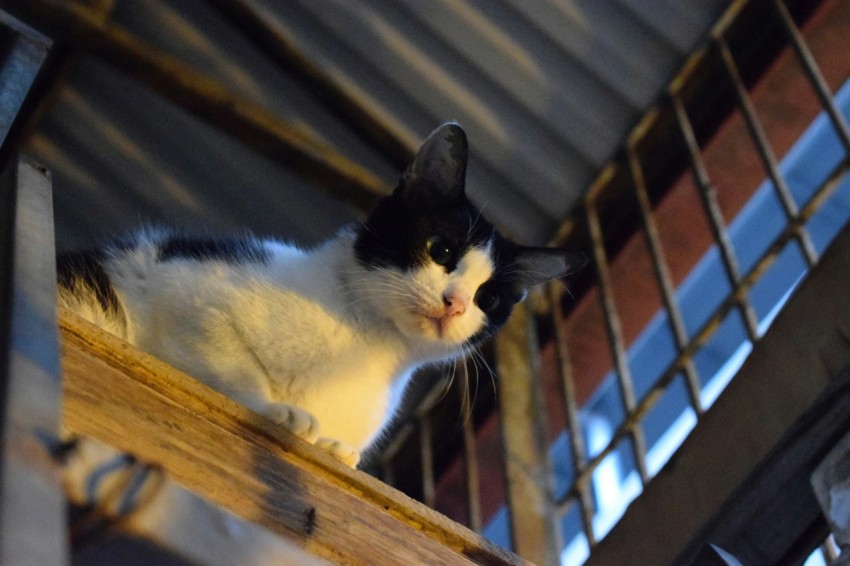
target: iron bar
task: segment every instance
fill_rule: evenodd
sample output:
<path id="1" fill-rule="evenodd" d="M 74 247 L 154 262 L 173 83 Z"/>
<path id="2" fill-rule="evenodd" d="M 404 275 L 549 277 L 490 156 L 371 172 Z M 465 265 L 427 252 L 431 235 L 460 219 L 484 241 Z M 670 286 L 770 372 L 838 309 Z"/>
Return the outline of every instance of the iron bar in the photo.
<path id="1" fill-rule="evenodd" d="M 430 418 L 429 414 L 424 414 L 419 417 L 419 430 L 420 448 L 423 503 L 429 507 L 434 508 L 436 500 L 436 496 L 434 476 L 434 462 L 433 453 L 432 432 Z"/>
<path id="2" fill-rule="evenodd" d="M 601 304 L 603 309 L 606 329 L 615 363 L 617 379 L 623 401 L 628 415 L 632 413 L 636 406 L 636 401 L 631 373 L 627 360 L 625 343 L 622 334 L 621 324 L 615 307 L 612 286 L 608 269 L 608 263 L 604 246 L 604 240 L 598 215 L 594 202 L 586 202 L 586 208 L 590 235 L 593 245 L 594 257 L 598 274 Z M 643 484 L 647 483 L 649 478 L 645 460 L 646 450 L 646 445 L 643 433 L 639 428 L 632 428 L 629 432 L 633 441 L 631 445 L 635 459 L 635 463 Z"/>
<path id="3" fill-rule="evenodd" d="M 549 445 L 546 433 L 547 420 L 540 381 L 538 340 L 529 305 L 519 302 L 506 324 L 496 336 L 495 350 L 499 388 L 498 395 L 505 460 L 506 481 L 513 545 L 518 554 L 535 563 L 556 564 L 562 547 L 554 502 L 552 469 L 549 459 Z"/>
<path id="4" fill-rule="evenodd" d="M 798 208 L 783 176 L 779 170 L 778 161 L 771 148 L 766 135 L 759 121 L 754 107 L 739 72 L 729 47 L 721 34 L 714 39 L 729 77 L 732 81 L 738 102 L 748 129 L 755 143 L 766 170 L 789 223 L 798 215 Z M 802 250 L 807 263 L 811 267 L 817 263 L 818 256 L 807 230 L 803 226 L 799 226 L 795 237 Z"/>
<path id="5" fill-rule="evenodd" d="M 579 477 L 587 464 L 587 452 L 582 430 L 581 424 L 574 377 L 564 327 L 564 320 L 561 304 L 563 289 L 557 282 L 551 282 L 549 286 L 550 311 L 552 313 L 557 360 L 561 384 L 564 397 L 566 417 L 575 477 Z M 592 520 L 595 507 L 589 487 L 586 481 L 583 485 L 578 486 L 578 500 L 583 528 L 588 540 L 588 544 L 592 548 L 596 543 Z"/>
<path id="6" fill-rule="evenodd" d="M 850 154 L 850 129 L 843 115 L 836 105 L 829 87 L 824 78 L 815 59 L 802 36 L 783 0 L 775 0 L 776 9 L 785 30 L 800 61 L 804 71 L 812 84 L 821 103 L 832 122 L 837 134 L 847 153 Z"/>
<path id="7" fill-rule="evenodd" d="M 0 9 L 0 168 L 5 167 L 7 160 L 12 160 L 21 134 L 21 126 L 18 121 L 23 109 L 29 92 L 36 80 L 37 75 L 44 66 L 51 43 L 49 39 L 4 12 Z"/>
<path id="8" fill-rule="evenodd" d="M 609 455 L 613 452 L 619 442 L 634 429 L 645 415 L 659 399 L 680 370 L 684 359 L 691 357 L 704 345 L 717 329 L 722 321 L 735 306 L 738 298 L 731 293 L 714 313 L 693 336 L 682 354 L 675 359 L 662 374 L 650 390 L 615 431 L 607 445 L 589 461 L 581 476 L 576 479 L 576 484 L 580 481 L 588 481 L 596 467 Z M 801 210 L 796 218 L 776 237 L 771 245 L 746 275 L 742 276 L 740 292 L 748 292 L 770 266 L 782 250 L 790 241 L 795 239 L 798 229 L 808 221 L 834 191 L 850 169 L 850 156 L 837 165 L 826 181 L 817 190 Z M 580 495 L 574 486 L 558 503 L 558 511 L 562 513 L 568 499 Z"/>
<path id="9" fill-rule="evenodd" d="M 660 237 L 654 218 L 642 168 L 634 145 L 628 145 L 627 155 L 635 192 L 639 204 L 640 214 L 653 265 L 653 271 L 659 287 L 676 346 L 677 354 L 681 355 L 687 345 L 688 339 L 682 315 L 675 297 L 675 286 L 667 264 Z M 704 413 L 700 396 L 700 384 L 696 369 L 691 358 L 685 358 L 682 365 L 689 397 L 698 418 Z"/>
<path id="10" fill-rule="evenodd" d="M 821 546 L 820 549 L 827 565 L 835 564 L 840 554 L 840 550 L 835 540 L 834 536 L 830 534 Z"/>
<path id="11" fill-rule="evenodd" d="M 470 395 L 470 381 L 466 359 L 457 362 L 461 369 L 461 381 L 458 388 L 460 398 L 461 408 L 465 477 L 469 526 L 474 531 L 481 532 L 482 526 L 482 521 L 479 478 L 479 470 L 474 427 Z"/>
<path id="12" fill-rule="evenodd" d="M 715 242 L 718 247 L 725 271 L 737 298 L 737 306 L 743 320 L 750 341 L 756 342 L 759 338 L 757 317 L 745 291 L 741 291 L 739 263 L 719 205 L 716 189 L 711 181 L 700 153 L 699 147 L 689 118 L 679 95 L 672 92 L 670 96 L 673 105 L 679 129 L 685 141 L 697 189 L 707 215 Z"/>
<path id="13" fill-rule="evenodd" d="M 381 480 L 388 485 L 393 486 L 395 485 L 395 468 L 392 462 L 388 460 L 382 460 L 380 469 L 381 471 Z"/>

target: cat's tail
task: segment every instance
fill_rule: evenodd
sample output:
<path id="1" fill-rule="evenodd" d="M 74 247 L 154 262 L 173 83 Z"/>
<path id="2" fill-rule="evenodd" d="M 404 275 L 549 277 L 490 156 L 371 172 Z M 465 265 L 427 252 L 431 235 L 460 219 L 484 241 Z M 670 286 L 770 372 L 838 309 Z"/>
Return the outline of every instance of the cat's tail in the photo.
<path id="1" fill-rule="evenodd" d="M 104 267 L 106 256 L 103 252 L 96 250 L 58 254 L 57 262 L 58 305 L 72 311 L 86 320 L 123 339 L 129 340 L 129 327 L 125 309 Z"/>

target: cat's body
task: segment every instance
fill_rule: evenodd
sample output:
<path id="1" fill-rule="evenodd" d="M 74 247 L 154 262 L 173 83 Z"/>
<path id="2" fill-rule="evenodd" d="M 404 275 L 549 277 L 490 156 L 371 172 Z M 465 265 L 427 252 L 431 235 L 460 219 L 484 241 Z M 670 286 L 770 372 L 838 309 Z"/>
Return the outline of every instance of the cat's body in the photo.
<path id="1" fill-rule="evenodd" d="M 95 252 L 64 255 L 59 260 L 60 303 L 270 418 L 353 465 L 390 420 L 412 373 L 426 363 L 454 359 L 500 327 L 528 287 L 574 269 L 577 257 L 558 250 L 523 248 L 503 239 L 464 196 L 463 185 L 466 161 L 466 137 L 457 125 L 445 125 L 429 137 L 393 195 L 383 200 L 364 225 L 346 228 L 315 250 L 305 251 L 283 243 L 249 238 L 225 240 L 186 239 L 167 233 L 144 232 L 133 239 Z"/>

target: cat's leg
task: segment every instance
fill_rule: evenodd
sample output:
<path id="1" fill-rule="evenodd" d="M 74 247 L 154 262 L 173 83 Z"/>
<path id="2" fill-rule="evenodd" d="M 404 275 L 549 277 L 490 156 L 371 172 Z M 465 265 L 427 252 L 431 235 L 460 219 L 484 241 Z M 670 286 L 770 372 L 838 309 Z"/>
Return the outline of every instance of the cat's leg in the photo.
<path id="1" fill-rule="evenodd" d="M 315 443 L 317 447 L 321 448 L 341 461 L 352 468 L 356 467 L 360 459 L 360 453 L 349 445 L 337 440 L 326 438 L 319 438 Z"/>
<path id="2" fill-rule="evenodd" d="M 253 410 L 285 428 L 297 436 L 311 443 L 316 443 L 319 437 L 319 425 L 317 419 L 309 412 L 296 406 L 278 402 L 254 401 L 245 404 Z"/>

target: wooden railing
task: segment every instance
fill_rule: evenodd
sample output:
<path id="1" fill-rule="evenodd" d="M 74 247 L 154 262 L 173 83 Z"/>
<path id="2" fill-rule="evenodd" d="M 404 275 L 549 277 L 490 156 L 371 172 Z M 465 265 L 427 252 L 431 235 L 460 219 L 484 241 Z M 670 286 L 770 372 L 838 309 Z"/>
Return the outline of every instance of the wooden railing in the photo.
<path id="1" fill-rule="evenodd" d="M 139 515 L 114 508 L 109 500 L 82 501 L 74 494 L 71 502 L 89 505 L 109 526 L 131 536 L 139 536 L 195 563 L 262 563 L 267 560 L 347 564 L 521 564 L 525 561 L 488 543 L 485 539 L 364 473 L 350 469 L 327 454 L 182 373 L 68 312 L 60 313 L 57 333 L 55 269 L 50 182 L 46 172 L 23 159 L 14 162 L 3 178 L 3 208 L 15 213 L 6 224 L 14 229 L 4 240 L 10 256 L 8 308 L 4 308 L 4 370 L 2 478 L 0 482 L 0 564 L 60 564 L 68 561 L 65 497 L 62 488 L 63 463 L 73 462 L 81 443 L 93 438 L 157 472 L 158 480 Z M 202 528 L 217 514 L 240 524 L 238 538 L 210 548 Z M 70 493 L 75 494 L 100 471 L 77 468 L 64 479 Z M 59 435 L 60 401 L 63 435 Z M 156 521 L 150 509 L 159 510 Z"/>
<path id="2" fill-rule="evenodd" d="M 362 472 L 356 471 L 235 402 L 160 361 L 67 312 L 60 313 L 63 380 L 63 426 L 73 433 L 93 437 L 161 468 L 171 478 L 199 496 L 245 520 L 258 524 L 304 551 L 336 564 L 450 564 L 454 563 L 521 564 L 521 559 L 488 543 L 478 535 Z"/>

